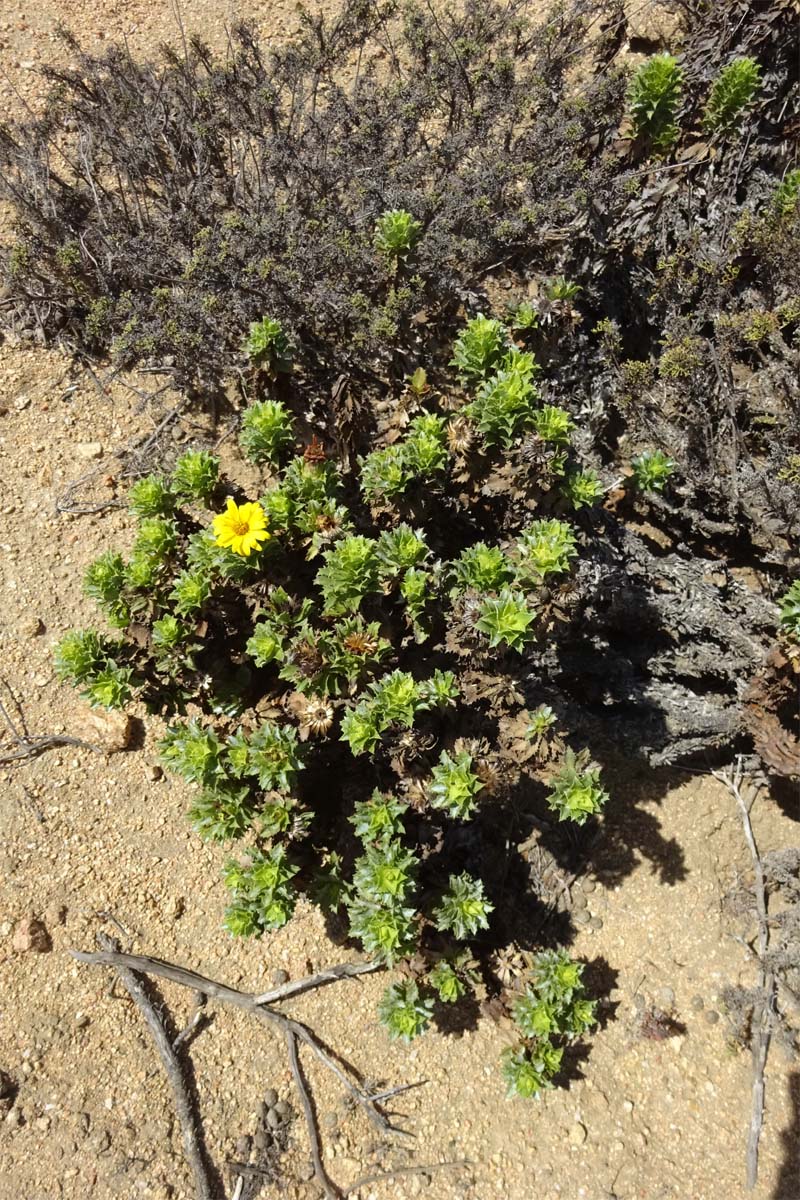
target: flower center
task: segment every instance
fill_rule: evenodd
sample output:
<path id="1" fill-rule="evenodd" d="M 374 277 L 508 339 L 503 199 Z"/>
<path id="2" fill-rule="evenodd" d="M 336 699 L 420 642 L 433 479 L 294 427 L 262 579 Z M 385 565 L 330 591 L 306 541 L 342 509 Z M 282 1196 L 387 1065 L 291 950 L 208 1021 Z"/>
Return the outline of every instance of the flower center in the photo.
<path id="1" fill-rule="evenodd" d="M 248 521 L 240 517 L 232 519 L 231 526 L 232 530 L 236 536 L 243 536 L 249 532 L 250 527 Z"/>

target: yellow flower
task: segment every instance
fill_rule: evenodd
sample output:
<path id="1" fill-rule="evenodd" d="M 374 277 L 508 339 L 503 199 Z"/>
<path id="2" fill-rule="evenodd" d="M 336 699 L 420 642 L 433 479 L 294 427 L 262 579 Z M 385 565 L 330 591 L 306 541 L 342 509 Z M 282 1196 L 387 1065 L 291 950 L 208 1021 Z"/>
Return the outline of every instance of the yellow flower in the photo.
<path id="1" fill-rule="evenodd" d="M 225 512 L 215 517 L 213 521 L 213 530 L 217 545 L 228 548 L 234 553 L 244 556 L 249 556 L 253 550 L 261 548 L 261 543 L 270 537 L 266 527 L 266 516 L 260 504 L 252 502 L 237 505 L 234 500 L 228 498 Z"/>

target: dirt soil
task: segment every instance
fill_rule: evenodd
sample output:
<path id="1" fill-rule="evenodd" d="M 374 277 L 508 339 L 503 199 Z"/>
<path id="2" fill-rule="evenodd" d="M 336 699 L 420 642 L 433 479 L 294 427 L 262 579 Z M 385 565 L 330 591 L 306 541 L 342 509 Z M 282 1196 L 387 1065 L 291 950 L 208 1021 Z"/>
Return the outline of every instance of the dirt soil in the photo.
<path id="1" fill-rule="evenodd" d="M 743 1196 L 751 1079 L 750 1055 L 731 1046 L 730 1025 L 717 996 L 726 983 L 753 984 L 753 963 L 734 933 L 754 934 L 723 905 L 726 892 L 752 874 L 735 802 L 710 775 L 675 772 L 618 777 L 593 871 L 572 887 L 573 953 L 592 963 L 592 978 L 603 985 L 600 1027 L 568 1085 L 535 1102 L 506 1102 L 496 1060 L 511 1034 L 485 1014 L 459 1034 L 432 1031 L 410 1048 L 390 1043 L 374 1015 L 384 976 L 334 984 L 289 1006 L 371 1082 L 420 1085 L 397 1098 L 396 1107 L 414 1138 L 385 1144 L 314 1062 L 307 1064 L 325 1140 L 326 1164 L 339 1184 L 412 1164 L 428 1164 L 430 1171 L 367 1184 L 351 1194 L 363 1200 L 428 1196 L 437 1200 L 573 1200 L 716 1200 Z M 0 1195 L 39 1200 L 133 1197 L 182 1200 L 193 1195 L 168 1086 L 137 1009 L 104 969 L 75 964 L 69 948 L 92 949 L 99 929 L 119 937 L 126 948 L 172 960 L 245 990 L 266 990 L 276 969 L 294 978 L 349 955 L 329 941 L 320 913 L 303 903 L 288 927 L 259 941 L 233 942 L 219 926 L 226 893 L 219 874 L 225 850 L 201 844 L 185 820 L 190 790 L 156 770 L 157 722 L 146 721 L 136 730 L 131 748 L 106 755 L 66 746 L 0 772 L 0 1066 L 13 1084 L 0 1127 Z M 119 380 L 104 394 L 60 352 L 0 346 L 0 663 L 33 734 L 65 732 L 93 740 L 114 732 L 92 730 L 75 693 L 55 680 L 51 648 L 65 631 L 95 619 L 79 584 L 86 565 L 103 550 L 130 542 L 133 522 L 122 507 L 87 515 L 56 515 L 55 498 L 84 471 L 96 470 L 91 493 L 106 499 L 124 494 L 115 452 L 154 427 L 157 410 Z M 308 1200 L 319 1195 L 282 1041 L 239 1012 L 209 1008 L 211 1020 L 190 1046 L 208 1146 L 216 1164 L 246 1156 L 267 1088 L 292 1105 L 280 1183 L 267 1183 L 258 1194 Z M 133 54 L 147 53 L 176 28 L 169 3 L 47 1 L 38 7 L 6 4 L 0 14 L 1 99 L 5 109 L 42 95 L 35 67 L 60 53 L 52 38 L 56 22 L 64 19 L 88 44 L 127 36 Z M 800 1195 L 798 1144 L 800 1075 L 774 1044 L 766 1074 L 766 1108 L 756 1200 L 796 1200 Z M 230 17 L 246 15 L 285 35 L 297 18 L 289 2 L 220 6 L 199 0 L 186 22 L 219 46 Z M 754 829 L 761 850 L 798 844 L 797 822 L 764 793 L 753 806 Z M 33 916 L 47 926 L 49 950 L 14 950 L 19 923 Z M 179 1030 L 192 1015 L 191 993 L 166 984 L 161 992 Z M 653 1003 L 671 1015 L 668 1037 L 642 1036 L 642 1006 Z M 178 430 L 187 443 L 204 431 L 185 421 Z M 151 375 L 132 382 L 152 392 L 159 384 Z"/>

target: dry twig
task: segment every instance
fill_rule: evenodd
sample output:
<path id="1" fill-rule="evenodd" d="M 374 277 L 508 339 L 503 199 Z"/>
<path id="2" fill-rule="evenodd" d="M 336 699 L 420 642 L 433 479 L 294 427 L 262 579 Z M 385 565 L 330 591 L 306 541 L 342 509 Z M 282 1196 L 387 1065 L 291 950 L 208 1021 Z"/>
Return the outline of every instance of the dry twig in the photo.
<path id="1" fill-rule="evenodd" d="M 203 1145 L 202 1134 L 196 1114 L 187 1090 L 181 1065 L 162 1018 L 145 992 L 139 974 L 121 963 L 115 963 L 117 974 L 141 1012 L 151 1033 L 172 1088 L 181 1130 L 185 1156 L 191 1167 L 194 1176 L 197 1200 L 216 1200 L 215 1190 Z M 119 945 L 117 941 L 103 934 L 98 934 L 98 941 L 105 953 L 116 957 Z"/>
<path id="2" fill-rule="evenodd" d="M 765 1069 L 772 1029 L 772 1015 L 775 999 L 775 976 L 765 963 L 769 940 L 769 929 L 766 898 L 766 886 L 763 868 L 754 837 L 748 806 L 742 791 L 744 776 L 742 757 L 738 755 L 735 766 L 726 770 L 712 771 L 712 775 L 724 784 L 736 801 L 740 811 L 745 837 L 753 863 L 754 875 L 754 889 L 758 926 L 759 989 L 762 999 L 754 1015 L 753 1028 L 753 1075 L 751 1117 L 748 1135 L 746 1170 L 746 1185 L 748 1190 L 754 1190 L 757 1181 L 759 1144 L 764 1114 Z"/>
<path id="3" fill-rule="evenodd" d="M 265 996 L 279 1000 L 343 978 L 353 977 L 377 968 L 374 964 L 340 964 L 270 993 L 245 993 L 187 969 L 150 956 L 124 953 L 107 943 L 100 951 L 92 953 L 74 950 L 71 955 L 81 962 L 111 966 L 134 979 L 139 974 L 164 978 L 210 998 L 248 1011 L 260 1021 L 277 1027 L 284 1034 L 293 1076 L 301 1098 L 314 1166 L 315 1177 L 327 1197 L 333 1200 L 345 1194 L 327 1177 L 322 1160 L 321 1142 L 312 1099 L 299 1062 L 298 1043 L 305 1044 L 332 1074 L 341 1082 L 377 1128 L 384 1133 L 406 1133 L 392 1125 L 379 1106 L 379 1099 L 394 1093 L 395 1089 L 377 1096 L 356 1083 L 336 1060 L 315 1033 L 304 1024 L 266 1005 Z M 174 1057 L 174 1046 L 169 1044 L 170 1054 Z M 189 1150 L 184 1133 L 187 1158 Z"/>
<path id="4" fill-rule="evenodd" d="M 33 735 L 28 732 L 23 713 L 10 686 L 5 679 L 0 678 L 0 685 L 7 693 L 17 711 L 16 721 L 11 715 L 4 701 L 0 698 L 0 715 L 16 746 L 16 750 L 0 751 L 0 766 L 37 757 L 48 749 L 64 746 L 73 746 L 88 749 L 96 753 L 104 753 L 102 748 L 86 741 L 63 734 Z"/>

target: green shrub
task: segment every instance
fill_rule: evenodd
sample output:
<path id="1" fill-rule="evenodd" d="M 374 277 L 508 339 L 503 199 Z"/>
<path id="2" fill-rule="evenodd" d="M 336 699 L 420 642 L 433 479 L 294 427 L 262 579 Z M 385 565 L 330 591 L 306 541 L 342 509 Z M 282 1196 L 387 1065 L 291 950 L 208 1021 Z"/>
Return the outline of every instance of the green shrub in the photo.
<path id="1" fill-rule="evenodd" d="M 474 384 L 486 379 L 491 372 L 496 368 L 511 348 L 508 330 L 499 320 L 480 314 L 469 321 L 455 341 L 452 365 L 456 367 L 461 378 L 465 383 Z"/>
<path id="2" fill-rule="evenodd" d="M 189 451 L 180 457 L 175 464 L 172 477 L 172 487 L 175 493 L 182 498 L 208 504 L 214 495 L 219 477 L 219 459 L 205 451 Z"/>
<path id="3" fill-rule="evenodd" d="M 377 250 L 390 259 L 404 258 L 416 245 L 422 233 L 422 224 L 404 209 L 395 209 L 383 213 L 376 223 L 374 239 Z"/>
<path id="4" fill-rule="evenodd" d="M 632 461 L 633 473 L 633 479 L 635 487 L 642 491 L 662 492 L 666 484 L 673 474 L 676 468 L 676 463 L 660 449 L 645 451 Z"/>
<path id="5" fill-rule="evenodd" d="M 660 151 L 667 151 L 677 138 L 679 130 L 676 121 L 683 83 L 683 71 L 673 56 L 667 53 L 661 53 L 652 57 L 640 66 L 633 78 L 629 92 L 629 108 L 635 134 Z"/>
<path id="6" fill-rule="evenodd" d="M 282 373 L 290 369 L 292 355 L 288 338 L 279 321 L 265 316 L 260 321 L 254 322 L 250 325 L 244 348 L 249 359 L 255 367 L 274 373 Z"/>
<path id="7" fill-rule="evenodd" d="M 751 58 L 745 57 L 733 61 L 724 68 L 713 83 L 703 118 L 705 127 L 712 132 L 726 132 L 735 126 L 744 111 L 752 101 L 760 85 L 760 68 L 757 62 Z"/>
<path id="8" fill-rule="evenodd" d="M 293 426 L 290 415 L 282 401 L 266 400 L 251 405 L 244 413 L 239 441 L 245 454 L 256 463 L 268 462 L 272 465 L 280 464 L 294 440 Z"/>
<path id="9" fill-rule="evenodd" d="M 592 768 L 587 765 L 589 757 L 587 750 L 577 755 L 568 748 L 563 766 L 553 781 L 554 785 L 548 797 L 548 806 L 558 814 L 559 821 L 570 820 L 581 826 L 591 816 L 600 813 L 608 799 L 608 795 L 599 783 L 599 768 Z"/>

